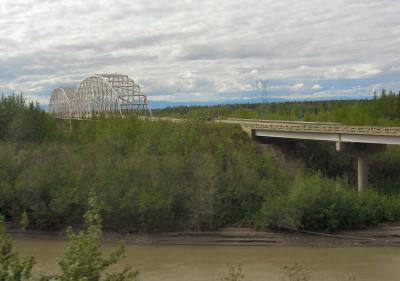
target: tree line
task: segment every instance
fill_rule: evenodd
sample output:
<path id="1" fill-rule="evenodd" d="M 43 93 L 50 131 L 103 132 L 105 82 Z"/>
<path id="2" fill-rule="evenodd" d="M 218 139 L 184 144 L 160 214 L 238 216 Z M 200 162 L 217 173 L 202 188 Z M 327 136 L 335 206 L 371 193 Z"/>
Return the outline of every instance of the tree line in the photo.
<path id="1" fill-rule="evenodd" d="M 277 120 L 304 121 L 327 122 L 336 122 L 351 125 L 384 126 L 400 126 L 400 92 L 388 91 L 384 89 L 379 94 L 375 92 L 374 99 L 354 100 L 309 101 L 303 101 L 261 104 L 242 104 L 207 106 L 185 106 L 153 110 L 157 116 L 183 118 L 190 118 L 204 120 L 210 120 L 218 118 L 227 118 L 232 117 Z"/>

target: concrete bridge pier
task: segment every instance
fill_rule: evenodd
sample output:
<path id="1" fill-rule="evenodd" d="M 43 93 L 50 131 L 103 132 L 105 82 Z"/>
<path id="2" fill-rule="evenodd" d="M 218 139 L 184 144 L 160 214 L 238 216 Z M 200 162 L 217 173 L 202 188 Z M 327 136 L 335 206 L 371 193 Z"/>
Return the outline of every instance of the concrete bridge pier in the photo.
<path id="1" fill-rule="evenodd" d="M 339 151 L 343 151 L 353 154 L 357 159 L 357 168 L 358 176 L 357 174 L 358 182 L 358 192 L 364 192 L 367 190 L 368 184 L 369 165 L 369 161 L 368 157 L 373 154 L 379 153 L 384 151 L 387 149 L 387 145 L 383 144 L 359 143 L 348 143 L 338 142 L 335 148 Z"/>
<path id="2" fill-rule="evenodd" d="M 358 191 L 361 192 L 365 192 L 367 188 L 368 184 L 369 165 L 368 160 L 368 156 L 366 155 L 358 155 L 357 158 L 358 181 Z"/>

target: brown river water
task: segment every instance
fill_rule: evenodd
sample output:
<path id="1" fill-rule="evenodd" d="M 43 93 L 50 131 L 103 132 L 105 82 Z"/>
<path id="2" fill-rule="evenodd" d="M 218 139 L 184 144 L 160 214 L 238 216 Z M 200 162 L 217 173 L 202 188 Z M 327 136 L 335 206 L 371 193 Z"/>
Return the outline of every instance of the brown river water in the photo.
<path id="1" fill-rule="evenodd" d="M 299 262 L 311 275 L 313 280 L 347 280 L 351 277 L 355 277 L 357 281 L 367 281 L 371 280 L 384 281 L 391 281 L 400 280 L 400 247 L 295 247 L 273 246 L 179 246 L 157 245 L 126 245 L 126 258 L 117 267 L 128 265 L 140 271 L 140 281 L 214 281 L 221 280 L 230 265 L 241 264 L 247 281 L 267 281 L 282 280 L 283 274 L 283 266 Z M 50 273 L 57 273 L 57 260 L 66 248 L 68 242 L 61 239 L 45 237 L 29 237 L 15 235 L 13 239 L 19 252 L 24 255 L 31 255 L 35 257 L 37 262 L 36 271 Z M 115 247 L 117 243 L 103 243 L 104 251 L 108 252 Z"/>

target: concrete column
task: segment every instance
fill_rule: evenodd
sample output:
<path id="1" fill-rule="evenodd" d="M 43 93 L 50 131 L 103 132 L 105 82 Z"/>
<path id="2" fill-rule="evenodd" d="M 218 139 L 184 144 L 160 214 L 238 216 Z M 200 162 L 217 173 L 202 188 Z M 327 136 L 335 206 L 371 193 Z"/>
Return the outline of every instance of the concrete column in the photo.
<path id="1" fill-rule="evenodd" d="M 339 151 L 344 151 L 350 153 L 356 157 L 357 157 L 358 173 L 358 192 L 362 192 L 366 191 L 368 184 L 368 156 L 373 154 L 383 152 L 387 149 L 387 145 L 380 144 L 358 143 L 348 143 L 338 142 L 336 145 L 336 149 Z"/>
<path id="2" fill-rule="evenodd" d="M 358 191 L 361 192 L 365 192 L 367 188 L 368 184 L 368 169 L 369 171 L 368 163 L 368 159 L 367 155 L 359 155 L 357 156 L 358 170 Z"/>

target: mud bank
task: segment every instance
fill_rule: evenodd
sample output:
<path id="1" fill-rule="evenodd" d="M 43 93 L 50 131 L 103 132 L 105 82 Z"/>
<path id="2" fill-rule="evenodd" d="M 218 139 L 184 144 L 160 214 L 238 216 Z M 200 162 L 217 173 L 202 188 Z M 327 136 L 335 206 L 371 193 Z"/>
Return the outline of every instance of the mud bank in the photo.
<path id="1" fill-rule="evenodd" d="M 155 233 L 128 233 L 122 234 L 105 231 L 103 236 L 104 242 L 112 242 L 122 240 L 129 244 L 150 245 L 181 245 L 246 246 L 301 246 L 324 247 L 363 246 L 400 246 L 400 223 L 395 224 L 383 224 L 379 226 L 363 230 L 351 231 L 344 231 L 334 234 L 326 234 L 322 233 L 293 231 L 289 230 L 277 231 L 259 231 L 248 228 L 224 228 L 216 231 L 198 232 L 191 232 L 187 231 L 183 232 Z M 37 231 L 30 230 L 24 231 L 14 228 L 8 228 L 7 232 L 13 236 L 43 236 L 50 237 L 54 239 L 65 239 L 65 232 Z"/>

